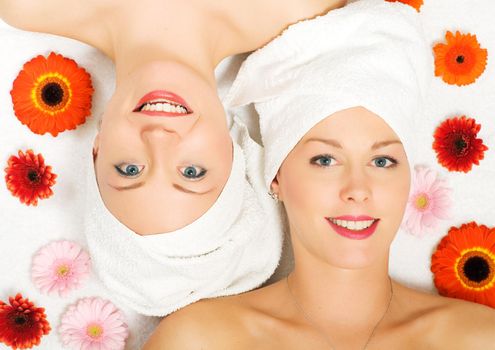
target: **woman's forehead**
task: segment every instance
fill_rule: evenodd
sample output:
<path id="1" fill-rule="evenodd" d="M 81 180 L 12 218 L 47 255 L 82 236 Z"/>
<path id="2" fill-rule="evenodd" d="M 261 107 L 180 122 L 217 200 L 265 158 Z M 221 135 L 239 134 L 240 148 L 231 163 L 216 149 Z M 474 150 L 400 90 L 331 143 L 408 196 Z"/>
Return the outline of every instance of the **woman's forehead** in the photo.
<path id="1" fill-rule="evenodd" d="M 337 112 L 325 118 L 308 131 L 302 139 L 307 140 L 313 138 L 331 139 L 337 141 L 340 145 L 346 142 L 352 136 L 358 136 L 362 138 L 375 138 L 379 143 L 384 138 L 395 138 L 399 139 L 395 132 L 382 118 L 370 111 L 362 107 L 355 107 Z"/>

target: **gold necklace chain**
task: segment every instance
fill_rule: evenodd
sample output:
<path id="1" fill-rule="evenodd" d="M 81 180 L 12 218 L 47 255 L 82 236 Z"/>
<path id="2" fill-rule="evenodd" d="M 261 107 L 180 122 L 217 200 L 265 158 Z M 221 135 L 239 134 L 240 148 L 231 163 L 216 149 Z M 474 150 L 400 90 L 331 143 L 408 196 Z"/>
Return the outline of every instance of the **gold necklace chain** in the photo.
<path id="1" fill-rule="evenodd" d="M 286 282 L 288 291 L 293 302 L 298 310 L 309 324 L 322 335 L 326 342 L 332 350 L 336 350 L 329 338 L 320 328 L 316 325 L 298 302 L 291 290 L 289 283 L 289 274 L 286 278 Z M 391 279 L 389 276 L 390 288 L 390 298 L 386 309 L 379 321 L 375 325 L 362 350 L 365 350 L 370 342 L 374 335 L 376 330 L 389 311 L 393 296 L 394 293 Z"/>

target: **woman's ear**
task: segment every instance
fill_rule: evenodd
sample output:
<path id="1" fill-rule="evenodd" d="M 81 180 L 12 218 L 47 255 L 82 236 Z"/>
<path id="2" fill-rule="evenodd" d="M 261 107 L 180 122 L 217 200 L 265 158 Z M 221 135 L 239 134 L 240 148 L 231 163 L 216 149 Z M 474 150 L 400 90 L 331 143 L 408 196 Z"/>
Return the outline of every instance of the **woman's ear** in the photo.
<path id="1" fill-rule="evenodd" d="M 276 176 L 273 180 L 270 186 L 270 193 L 271 193 L 275 196 L 276 196 L 279 201 L 283 201 L 282 196 L 280 192 L 280 188 L 278 180 L 279 174 L 278 172 Z"/>
<path id="2" fill-rule="evenodd" d="M 100 116 L 97 123 L 97 130 L 100 131 L 101 129 L 103 115 L 100 115 Z"/>
<path id="3" fill-rule="evenodd" d="M 95 161 L 98 153 L 100 140 L 99 133 L 98 133 L 95 138 L 94 140 L 92 154 L 93 152 L 93 161 Z"/>

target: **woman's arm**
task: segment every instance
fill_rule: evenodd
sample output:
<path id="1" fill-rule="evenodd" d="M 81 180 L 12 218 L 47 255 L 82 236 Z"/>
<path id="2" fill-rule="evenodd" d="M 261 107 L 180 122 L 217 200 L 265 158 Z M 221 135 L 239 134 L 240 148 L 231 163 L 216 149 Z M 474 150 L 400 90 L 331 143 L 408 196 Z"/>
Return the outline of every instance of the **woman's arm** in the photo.
<path id="1" fill-rule="evenodd" d="M 84 42 L 101 49 L 108 46 L 108 30 L 106 26 L 107 20 L 111 13 L 111 1 L 101 0 L 12 0 L 0 0 L 0 18 L 12 26 L 24 30 L 54 34 L 71 38 Z"/>

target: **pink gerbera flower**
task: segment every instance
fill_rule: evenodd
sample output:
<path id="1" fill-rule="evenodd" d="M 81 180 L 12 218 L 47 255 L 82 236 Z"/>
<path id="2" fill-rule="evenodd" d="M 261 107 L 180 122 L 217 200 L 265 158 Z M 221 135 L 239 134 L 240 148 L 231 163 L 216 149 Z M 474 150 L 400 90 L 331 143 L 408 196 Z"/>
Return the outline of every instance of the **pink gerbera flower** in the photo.
<path id="1" fill-rule="evenodd" d="M 81 282 L 86 279 L 90 271 L 90 256 L 78 245 L 69 241 L 56 241 L 43 246 L 36 254 L 33 259 L 32 270 L 32 278 L 36 287 L 44 293 L 50 294 L 57 291 L 60 296 L 65 296 L 70 291 L 79 287 Z"/>
<path id="2" fill-rule="evenodd" d="M 91 298 L 85 298 L 70 306 L 67 312 L 62 317 L 59 329 L 63 345 L 76 349 L 118 350 L 125 348 L 125 341 L 128 336 L 128 329 L 122 313 L 109 301 L 96 297 Z"/>
<path id="3" fill-rule="evenodd" d="M 452 201 L 450 197 L 452 189 L 447 186 L 445 180 L 439 178 L 437 173 L 433 170 L 425 167 L 416 167 L 413 175 L 411 193 L 407 205 L 404 218 L 402 225 L 405 230 L 414 235 L 420 237 L 436 228 L 440 220 L 444 220 L 449 218 L 452 205 Z"/>

